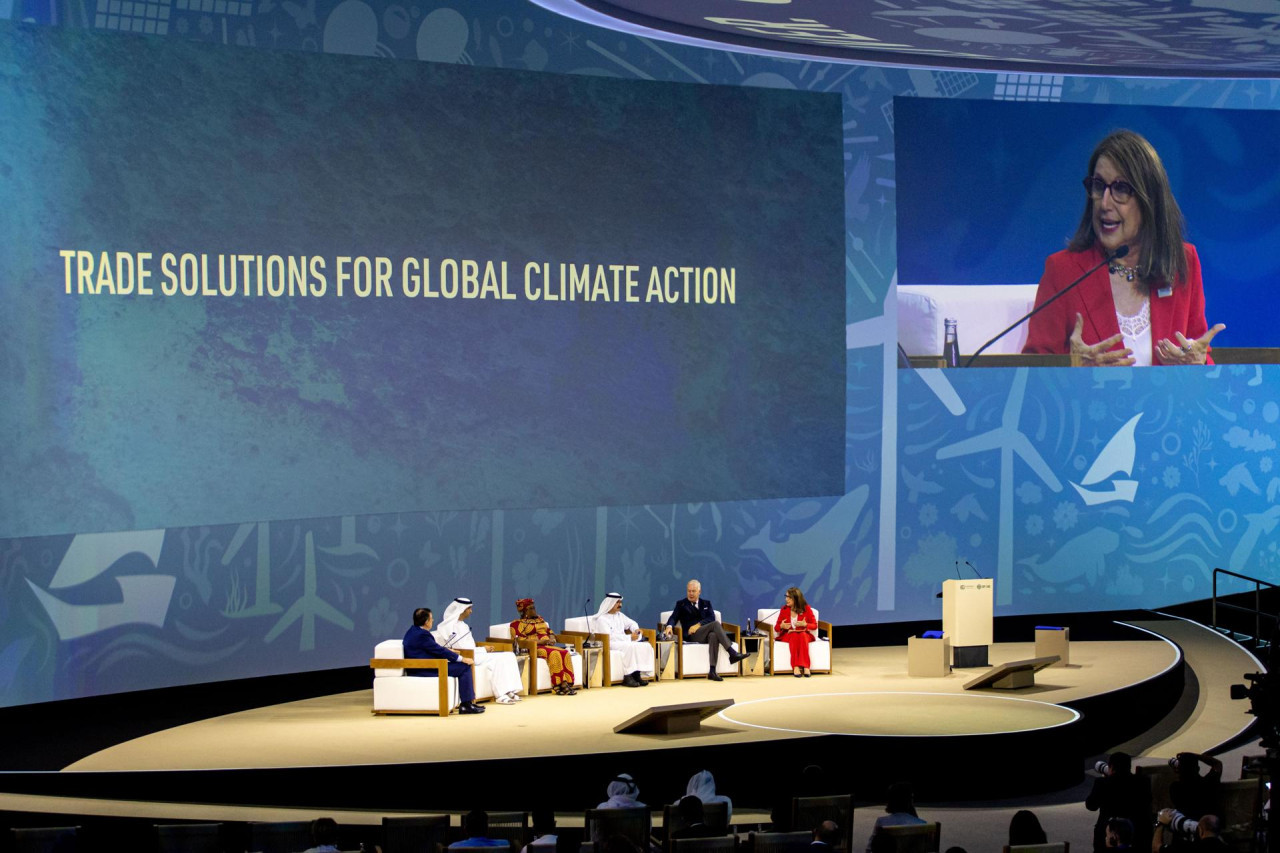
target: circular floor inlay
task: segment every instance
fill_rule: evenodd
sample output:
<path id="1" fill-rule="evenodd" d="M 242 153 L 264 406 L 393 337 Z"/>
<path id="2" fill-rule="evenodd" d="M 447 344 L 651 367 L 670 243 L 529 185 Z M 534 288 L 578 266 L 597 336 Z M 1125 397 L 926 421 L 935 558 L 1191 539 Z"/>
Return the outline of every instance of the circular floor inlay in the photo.
<path id="1" fill-rule="evenodd" d="M 1080 715 L 1070 708 L 1032 700 L 982 694 L 959 694 L 875 692 L 869 693 L 839 693 L 762 699 L 735 704 L 718 715 L 724 719 L 737 724 L 786 732 L 876 736 L 955 736 L 1003 733 L 1051 728 L 1073 722 Z"/>

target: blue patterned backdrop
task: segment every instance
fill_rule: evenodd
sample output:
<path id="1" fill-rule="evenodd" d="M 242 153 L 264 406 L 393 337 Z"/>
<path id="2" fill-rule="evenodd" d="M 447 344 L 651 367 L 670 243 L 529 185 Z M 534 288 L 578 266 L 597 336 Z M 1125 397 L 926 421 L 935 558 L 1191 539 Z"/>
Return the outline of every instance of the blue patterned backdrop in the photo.
<path id="1" fill-rule="evenodd" d="M 556 624 L 611 588 L 625 592 L 628 612 L 647 625 L 695 575 L 730 620 L 778 604 L 783 587 L 801 585 L 823 615 L 839 624 L 937 617 L 936 588 L 962 558 L 998 578 L 999 614 L 1159 605 L 1207 596 L 1210 568 L 1222 565 L 1276 580 L 1280 474 L 1275 468 L 1280 379 L 1276 368 L 1224 367 L 1190 370 L 899 372 L 894 368 L 896 248 L 893 96 L 948 97 L 1272 109 L 1280 105 L 1280 82 L 1156 80 L 942 72 L 779 60 L 663 44 L 565 22 L 518 0 L 383 2 L 376 0 L 153 0 L 0 0 L 0 16 L 40 24 L 201 40 L 243 48 L 315 51 L 566 73 L 839 92 L 844 103 L 847 363 L 845 496 L 748 502 L 516 511 L 481 510 L 297 519 L 283 506 L 271 521 L 0 541 L 0 705 L 181 683 L 360 664 L 376 641 L 403 633 L 411 608 L 465 594 L 477 600 L 477 625 L 510 620 L 516 596 L 533 595 Z M 16 482 L 5 472 L 5 488 L 39 494 L 36 476 Z M 12 352 L 0 349 L 0 370 L 13 363 Z"/>

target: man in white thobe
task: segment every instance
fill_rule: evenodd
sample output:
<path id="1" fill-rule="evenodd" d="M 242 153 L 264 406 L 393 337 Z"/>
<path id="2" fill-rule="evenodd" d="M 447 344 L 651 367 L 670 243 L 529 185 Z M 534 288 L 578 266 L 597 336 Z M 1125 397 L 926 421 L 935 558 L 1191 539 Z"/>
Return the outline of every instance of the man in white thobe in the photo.
<path id="1" fill-rule="evenodd" d="M 621 610 L 623 598 L 618 592 L 610 592 L 603 598 L 599 611 L 591 620 L 591 630 L 595 633 L 609 634 L 611 651 L 621 652 L 624 676 L 622 683 L 629 687 L 648 686 L 645 677 L 653 677 L 655 657 L 653 646 L 644 640 L 638 623 L 626 616 Z"/>
<path id="2" fill-rule="evenodd" d="M 449 650 L 474 650 L 474 662 L 477 670 L 483 669 L 488 675 L 497 703 L 510 704 L 521 700 L 520 692 L 523 688 L 519 665 L 515 654 L 511 652 L 495 651 L 492 646 L 478 646 L 470 628 L 465 620 L 472 615 L 473 603 L 469 598 L 460 597 L 453 600 L 447 607 L 442 618 L 433 631 L 439 644 Z"/>

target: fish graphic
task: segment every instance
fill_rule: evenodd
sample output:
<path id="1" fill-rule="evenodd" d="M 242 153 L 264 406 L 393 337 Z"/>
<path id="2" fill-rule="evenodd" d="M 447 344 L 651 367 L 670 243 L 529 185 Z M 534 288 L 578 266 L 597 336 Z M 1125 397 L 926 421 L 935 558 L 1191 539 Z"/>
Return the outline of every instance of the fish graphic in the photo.
<path id="1" fill-rule="evenodd" d="M 1120 540 L 1117 532 L 1100 527 L 1078 535 L 1067 542 L 1045 562 L 1041 563 L 1038 554 L 1018 561 L 1021 565 L 1027 565 L 1040 578 L 1048 583 L 1059 584 L 1074 579 L 1083 574 L 1091 586 L 1105 568 L 1105 556 L 1117 550 Z"/>
<path id="2" fill-rule="evenodd" d="M 866 504 L 870 487 L 864 484 L 843 497 L 820 519 L 805 531 L 793 534 L 781 542 L 771 539 L 771 522 L 766 522 L 763 528 L 744 542 L 741 549 L 760 551 L 778 571 L 789 576 L 803 575 L 803 581 L 798 585 L 804 589 L 811 589 L 828 565 L 832 565 L 832 578 L 828 588 L 832 588 L 840 566 L 840 550 L 852 531 Z"/>

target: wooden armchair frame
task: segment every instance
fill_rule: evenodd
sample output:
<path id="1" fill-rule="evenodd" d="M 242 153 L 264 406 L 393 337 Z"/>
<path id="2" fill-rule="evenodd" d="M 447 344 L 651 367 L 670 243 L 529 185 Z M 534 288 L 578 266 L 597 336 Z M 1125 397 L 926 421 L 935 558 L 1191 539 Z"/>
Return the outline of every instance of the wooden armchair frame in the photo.
<path id="1" fill-rule="evenodd" d="M 780 673 L 775 671 L 774 665 L 776 657 L 773 653 L 773 648 L 778 639 L 774 625 L 770 623 L 758 623 L 758 627 L 766 631 L 769 652 L 768 659 L 768 675 L 790 675 L 789 670 Z M 832 643 L 833 627 L 830 622 L 818 619 L 818 638 L 823 638 L 825 633 L 825 638 L 828 643 Z M 827 669 L 812 669 L 812 672 L 830 674 L 832 670 L 829 666 Z"/>
<path id="2" fill-rule="evenodd" d="M 449 707 L 448 661 L 441 659 L 411 659 L 371 658 L 369 664 L 372 669 L 431 669 L 437 672 L 439 695 L 437 716 L 448 717 L 452 709 Z M 392 714 L 412 714 L 425 712 L 407 711 L 375 711 L 371 712 L 377 715 Z M 463 660 L 474 666 L 473 660 L 459 652 Z"/>
<path id="3" fill-rule="evenodd" d="M 683 636 L 683 631 L 678 624 L 673 629 L 673 637 L 676 643 L 677 667 L 677 678 L 681 679 L 688 678 L 703 678 L 708 676 L 703 674 L 695 675 L 686 675 L 684 671 L 684 657 L 683 648 L 686 643 Z M 726 633 L 742 651 L 741 627 L 731 622 L 721 621 L 721 625 Z M 733 671 L 719 674 L 735 676 L 741 674 L 741 664 L 733 665 Z M 709 664 L 711 661 L 711 651 L 708 646 Z M 706 645 L 708 644 L 690 643 L 692 645 Z"/>
<path id="4" fill-rule="evenodd" d="M 602 667 L 602 686 L 608 687 L 612 685 L 611 640 L 611 634 L 595 632 L 591 633 L 565 630 L 559 635 L 579 638 L 582 643 L 588 640 L 601 641 Z M 641 636 L 653 647 L 656 662 L 658 658 L 657 649 L 657 638 L 655 629 L 640 628 Z M 584 676 L 584 685 L 588 681 Z"/>
<path id="5" fill-rule="evenodd" d="M 490 637 L 485 640 L 484 644 L 499 644 L 510 645 L 517 654 L 527 655 L 529 659 L 529 664 L 526 669 L 526 693 L 530 696 L 536 696 L 539 692 L 537 688 L 537 648 L 539 644 L 535 638 L 529 638 L 519 639 L 515 637 L 515 631 L 512 627 L 512 639 L 507 639 Z M 560 632 L 555 635 L 562 642 L 573 647 L 574 651 L 582 658 L 583 654 L 583 636 L 577 632 Z M 513 625 L 517 619 L 507 625 Z"/>

